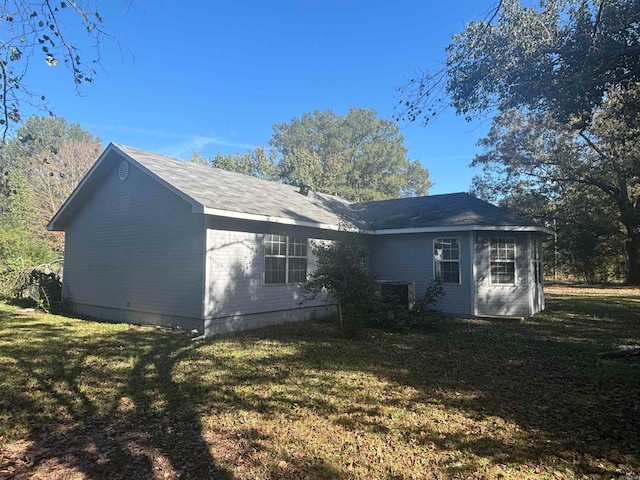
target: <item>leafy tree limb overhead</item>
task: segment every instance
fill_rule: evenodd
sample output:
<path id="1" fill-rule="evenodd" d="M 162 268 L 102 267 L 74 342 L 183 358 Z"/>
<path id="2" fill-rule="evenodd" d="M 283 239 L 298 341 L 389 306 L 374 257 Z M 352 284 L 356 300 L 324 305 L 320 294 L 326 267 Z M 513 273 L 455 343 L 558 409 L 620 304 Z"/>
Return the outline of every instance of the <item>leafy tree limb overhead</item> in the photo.
<path id="1" fill-rule="evenodd" d="M 97 0 L 77 0 L 69 1 L 53 0 L 31 1 L 12 0 L 1 2 L 0 11 L 0 149 L 6 142 L 11 126 L 22 122 L 22 104 L 26 102 L 37 106 L 46 110 L 46 98 L 44 92 L 32 92 L 29 88 L 29 79 L 32 75 L 31 67 L 34 62 L 39 62 L 53 68 L 63 64 L 70 72 L 70 82 L 77 87 L 84 83 L 93 81 L 100 58 L 100 46 L 103 39 L 109 36 L 104 27 Z M 87 40 L 92 44 L 92 53 L 88 59 L 78 45 Z"/>
<path id="2" fill-rule="evenodd" d="M 632 88 L 640 79 L 640 0 L 542 0 L 538 8 L 521 6 L 519 0 L 502 0 L 485 20 L 468 24 L 462 33 L 455 35 L 447 49 L 448 57 L 444 68 L 434 73 L 424 72 L 402 89 L 398 117 L 426 123 L 445 106 L 451 104 L 457 112 L 470 119 L 494 110 L 524 109 L 551 114 L 562 122 L 571 121 L 582 127 L 589 122 L 592 113 L 613 90 Z"/>

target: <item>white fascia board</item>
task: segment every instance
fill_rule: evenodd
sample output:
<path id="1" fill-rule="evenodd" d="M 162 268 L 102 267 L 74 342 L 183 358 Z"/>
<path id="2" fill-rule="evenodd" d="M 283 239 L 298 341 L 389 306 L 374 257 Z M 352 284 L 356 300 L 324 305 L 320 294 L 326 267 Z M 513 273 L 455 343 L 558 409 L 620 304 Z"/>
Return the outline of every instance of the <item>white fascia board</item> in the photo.
<path id="1" fill-rule="evenodd" d="M 409 228 L 391 229 L 375 230 L 367 233 L 378 235 L 405 234 L 414 233 L 456 232 L 469 231 L 492 231 L 515 232 L 541 232 L 549 234 L 553 234 L 553 231 L 545 227 L 537 226 L 495 226 L 473 225 L 469 225 L 467 226 L 447 226 L 429 227 Z"/>
<path id="2" fill-rule="evenodd" d="M 83 190 L 84 186 L 88 181 L 88 180 L 106 159 L 111 151 L 116 148 L 111 142 L 101 154 L 96 161 L 67 198 L 47 225 L 47 230 L 52 231 L 56 228 L 55 224 L 59 217 L 62 216 L 69 205 L 74 202 L 79 192 Z"/>
<path id="3" fill-rule="evenodd" d="M 264 215 L 218 209 L 205 207 L 202 212 L 206 215 L 218 216 L 244 220 L 275 223 L 281 224 L 314 228 L 325 230 L 337 231 L 342 230 L 344 228 L 337 224 L 330 224 L 318 223 L 287 218 Z M 367 233 L 367 232 L 356 229 L 352 229 L 351 232 Z"/>
<path id="4" fill-rule="evenodd" d="M 410 228 L 398 229 L 371 230 L 352 228 L 346 231 L 364 234 L 381 235 L 444 232 L 483 231 L 528 232 L 533 232 L 537 231 L 549 234 L 554 234 L 551 230 L 544 227 L 532 226 L 485 226 L 474 225 L 470 226 L 453 226 Z M 203 209 L 194 207 L 193 212 L 208 215 L 254 221 L 275 223 L 287 225 L 300 226 L 335 231 L 343 230 L 345 228 L 336 224 L 327 224 L 304 221 L 288 218 L 271 216 L 204 207 Z"/>

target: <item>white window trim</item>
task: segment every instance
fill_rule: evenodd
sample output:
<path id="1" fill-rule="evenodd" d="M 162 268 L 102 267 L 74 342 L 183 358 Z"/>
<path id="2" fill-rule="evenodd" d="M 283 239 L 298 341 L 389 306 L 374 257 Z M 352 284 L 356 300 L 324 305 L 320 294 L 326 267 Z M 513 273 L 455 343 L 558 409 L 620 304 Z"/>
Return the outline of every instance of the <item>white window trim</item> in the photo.
<path id="1" fill-rule="evenodd" d="M 517 262 L 517 252 L 518 250 L 517 245 L 516 238 L 512 236 L 495 236 L 493 237 L 489 237 L 489 279 L 490 285 L 495 286 L 513 286 L 517 285 L 518 281 Z M 506 240 L 513 240 L 514 260 L 492 260 L 492 241 L 499 238 Z M 513 263 L 514 267 L 514 278 L 513 282 L 506 283 L 496 282 L 493 281 L 493 276 L 491 272 L 491 266 L 493 262 L 498 263 Z"/>
<path id="2" fill-rule="evenodd" d="M 284 234 L 275 233 L 273 234 L 264 234 L 263 237 L 263 285 L 268 286 L 297 285 L 304 283 L 305 282 L 295 282 L 289 281 L 289 259 L 306 259 L 306 270 L 308 275 L 309 244 L 309 240 L 308 237 Z M 271 283 L 266 281 L 266 258 L 285 258 L 285 283 Z M 266 252 L 267 235 L 276 235 L 285 237 L 285 255 L 267 255 Z M 292 237 L 299 238 L 304 238 L 306 241 L 306 249 L 307 255 L 303 256 L 289 255 L 289 250 L 290 240 Z"/>
<path id="3" fill-rule="evenodd" d="M 535 286 L 544 284 L 544 270 L 542 254 L 542 248 L 543 246 L 541 238 L 532 238 L 532 249 L 533 249 L 531 258 L 533 263 L 533 283 Z M 535 282 L 537 278 L 539 281 Z"/>
<path id="4" fill-rule="evenodd" d="M 444 285 L 462 285 L 461 264 L 461 239 L 458 237 L 438 237 L 433 239 L 432 246 L 433 272 L 433 276 L 434 280 L 437 280 L 437 271 L 436 266 L 438 262 L 445 263 L 449 263 L 458 262 L 458 282 L 440 282 Z M 458 260 L 437 260 L 435 254 L 435 245 L 437 241 L 441 241 L 444 240 L 456 240 L 458 244 Z"/>

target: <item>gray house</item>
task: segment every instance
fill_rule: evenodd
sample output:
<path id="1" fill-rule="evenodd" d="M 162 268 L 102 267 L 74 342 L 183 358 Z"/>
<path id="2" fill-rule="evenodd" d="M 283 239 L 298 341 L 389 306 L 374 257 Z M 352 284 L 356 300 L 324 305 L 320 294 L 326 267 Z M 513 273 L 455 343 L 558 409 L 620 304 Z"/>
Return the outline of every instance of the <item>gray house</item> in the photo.
<path id="1" fill-rule="evenodd" d="M 444 283 L 445 294 L 436 307 L 445 312 L 473 316 L 492 315 L 528 316 L 544 309 L 541 240 L 550 230 L 464 193 L 360 203 L 351 203 L 339 198 L 118 145 L 110 144 L 48 225 L 50 230 L 65 231 L 64 293 L 75 312 L 97 318 L 141 324 L 168 324 L 211 334 L 322 316 L 334 307 L 322 299 L 302 305 L 298 286 L 314 268 L 313 241 L 332 240 L 345 225 L 365 238 L 369 246 L 371 270 L 383 281 L 412 284 L 419 296 L 436 277 Z"/>

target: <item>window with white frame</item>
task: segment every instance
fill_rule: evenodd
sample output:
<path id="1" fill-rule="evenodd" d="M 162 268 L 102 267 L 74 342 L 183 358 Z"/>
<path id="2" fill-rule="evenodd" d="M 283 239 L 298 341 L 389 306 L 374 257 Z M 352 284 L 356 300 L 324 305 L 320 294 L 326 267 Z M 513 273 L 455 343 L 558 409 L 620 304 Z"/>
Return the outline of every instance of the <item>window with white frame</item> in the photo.
<path id="1" fill-rule="evenodd" d="M 308 241 L 306 237 L 302 237 L 272 234 L 264 234 L 265 261 L 264 280 L 265 284 L 275 284 L 302 283 L 306 281 L 307 271 L 307 259 Z"/>
<path id="2" fill-rule="evenodd" d="M 543 271 L 542 252 L 542 242 L 538 239 L 534 239 L 533 244 L 533 258 L 534 278 L 535 284 L 542 284 L 544 281 Z"/>
<path id="3" fill-rule="evenodd" d="M 460 284 L 460 243 L 458 238 L 436 238 L 434 241 L 434 263 L 435 279 L 443 283 L 452 284 Z"/>
<path id="4" fill-rule="evenodd" d="M 495 237 L 490 239 L 490 254 L 491 284 L 515 284 L 515 239 L 512 237 Z"/>

